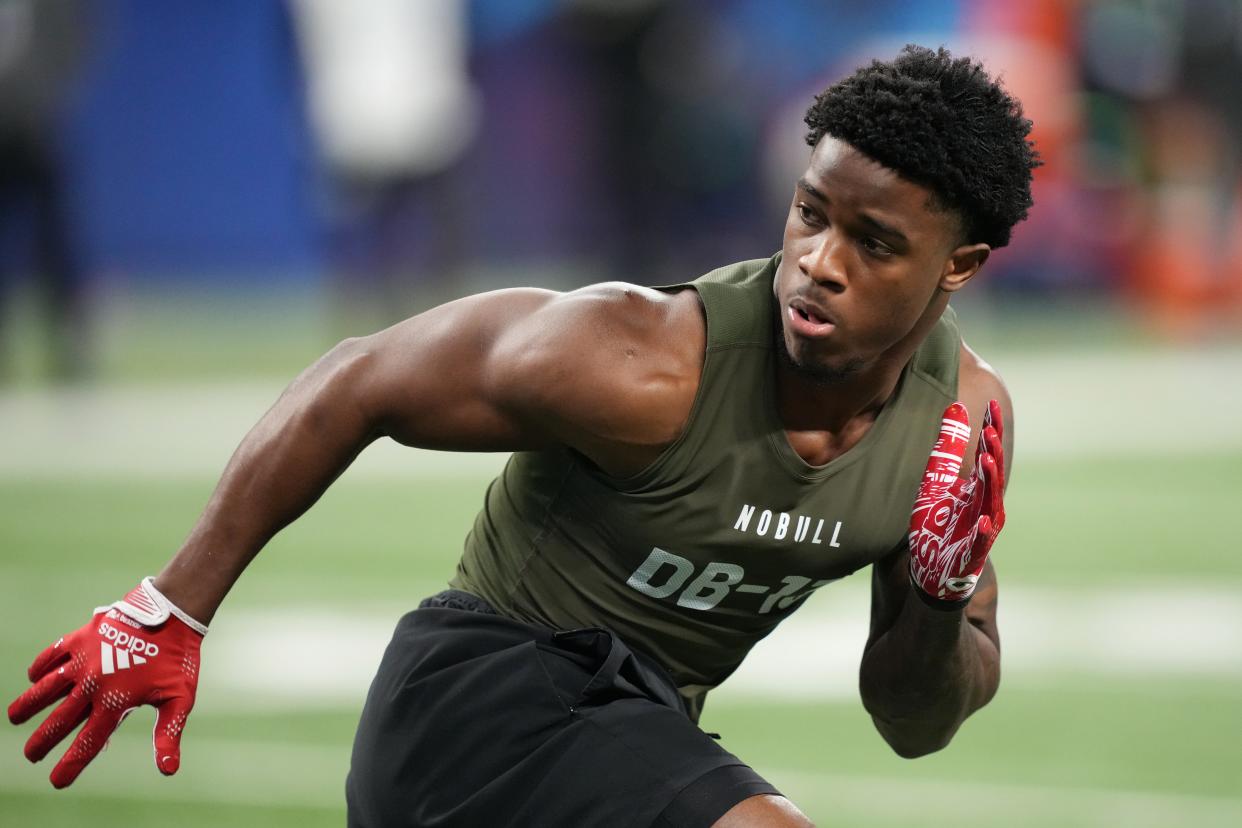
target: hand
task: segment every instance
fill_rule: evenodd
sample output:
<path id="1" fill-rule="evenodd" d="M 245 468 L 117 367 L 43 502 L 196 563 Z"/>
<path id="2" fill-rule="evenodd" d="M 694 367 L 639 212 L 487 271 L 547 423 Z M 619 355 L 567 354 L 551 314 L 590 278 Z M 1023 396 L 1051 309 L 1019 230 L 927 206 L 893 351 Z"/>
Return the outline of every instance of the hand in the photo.
<path id="1" fill-rule="evenodd" d="M 966 480 L 958 477 L 970 436 L 969 418 L 966 408 L 960 402 L 950 405 L 944 412 L 940 434 L 932 450 L 911 516 L 909 537 L 911 582 L 931 606 L 950 610 L 963 606 L 972 595 L 990 549 L 1005 520 L 1003 503 L 1004 473 L 1001 412 L 997 400 L 991 400 L 986 413 L 972 473 Z"/>
<path id="2" fill-rule="evenodd" d="M 38 762 L 83 720 L 87 722 L 49 776 L 53 786 L 60 789 L 72 783 L 86 766 L 99 753 L 126 715 L 141 704 L 157 706 L 157 721 L 153 736 L 156 767 L 167 776 L 177 772 L 180 760 L 180 738 L 195 699 L 201 641 L 208 629 L 169 602 L 147 577 L 124 598 L 108 607 L 97 608 L 89 624 L 63 637 L 36 657 L 27 674 L 33 685 L 8 707 L 9 721 L 19 725 L 61 697 L 69 695 L 32 734 L 23 750 L 28 761 Z"/>

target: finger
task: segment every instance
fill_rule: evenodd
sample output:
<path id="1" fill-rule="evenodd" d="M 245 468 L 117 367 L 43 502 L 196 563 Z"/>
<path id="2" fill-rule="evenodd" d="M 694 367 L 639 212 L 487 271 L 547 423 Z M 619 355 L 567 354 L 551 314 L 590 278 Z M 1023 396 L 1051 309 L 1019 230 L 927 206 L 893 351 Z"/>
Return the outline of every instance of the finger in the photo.
<path id="1" fill-rule="evenodd" d="M 74 684 L 73 680 L 67 673 L 64 667 L 46 674 L 10 704 L 7 711 L 10 722 L 14 724 L 21 724 L 56 700 L 64 696 Z"/>
<path id="2" fill-rule="evenodd" d="M 997 475 L 1000 479 L 1000 483 L 1002 490 L 1004 487 L 1005 475 L 1005 463 L 1003 443 L 1000 433 L 994 428 L 990 428 L 984 435 L 987 442 L 988 452 L 996 461 Z"/>
<path id="3" fill-rule="evenodd" d="M 65 637 L 61 637 L 56 642 L 45 649 L 37 656 L 28 668 L 28 679 L 32 682 L 36 682 L 55 666 L 69 657 L 69 649 Z"/>
<path id="4" fill-rule="evenodd" d="M 992 432 L 1000 433 L 996 431 L 999 424 L 999 406 L 995 400 L 990 400 L 985 410 L 983 419 L 980 429 L 978 442 L 976 446 L 975 461 L 975 466 L 978 467 L 983 455 L 992 450 L 987 435 Z"/>
<path id="5" fill-rule="evenodd" d="M 1000 463 L 990 455 L 984 459 L 989 465 L 988 475 L 987 502 L 985 513 L 989 518 L 991 526 L 991 535 L 993 540 L 1003 527 L 1005 520 L 1005 515 L 1003 499 L 1004 495 L 1004 486 L 1003 473 Z"/>
<path id="6" fill-rule="evenodd" d="M 988 471 L 983 460 L 976 463 L 968 480 L 961 484 L 958 494 L 958 501 L 956 507 L 956 513 L 953 522 L 965 529 L 976 525 L 980 515 L 984 514 L 984 502 L 987 496 L 987 477 Z"/>
<path id="7" fill-rule="evenodd" d="M 89 698 L 80 694 L 72 694 L 57 707 L 32 734 L 25 744 L 24 754 L 29 761 L 34 762 L 40 761 L 88 716 L 90 709 Z"/>
<path id="8" fill-rule="evenodd" d="M 1004 431 L 1002 412 L 998 401 L 992 398 L 989 402 L 985 418 L 984 426 L 992 425 L 999 436 L 1003 436 Z"/>
<path id="9" fill-rule="evenodd" d="M 994 429 L 990 428 L 985 435 L 988 447 L 988 453 L 996 462 L 998 474 L 1003 484 L 1004 478 L 1004 450 L 1000 435 Z"/>
<path id="10" fill-rule="evenodd" d="M 177 772 L 180 762 L 180 741 L 189 714 L 193 705 L 193 700 L 178 696 L 166 701 L 158 707 L 157 719 L 153 736 L 154 758 L 158 770 L 165 775 L 171 775 Z"/>
<path id="11" fill-rule="evenodd" d="M 963 403 L 956 402 L 945 408 L 939 434 L 930 454 L 924 476 L 924 481 L 936 484 L 951 484 L 959 474 L 970 436 L 969 416 Z"/>
<path id="12" fill-rule="evenodd" d="M 970 560 L 967 570 L 970 574 L 978 575 L 983 569 L 993 541 L 995 537 L 995 527 L 990 517 L 986 515 L 980 517 L 977 526 L 977 532 L 975 541 L 972 546 Z"/>
<path id="13" fill-rule="evenodd" d="M 981 515 L 992 516 L 994 503 L 995 485 L 997 474 L 997 467 L 994 459 L 990 454 L 984 453 L 976 464 L 975 473 L 981 488 L 979 493 L 980 509 L 976 516 Z"/>
<path id="14" fill-rule="evenodd" d="M 119 724 L 120 716 L 117 712 L 96 709 L 72 743 L 69 749 L 53 769 L 49 777 L 54 787 L 63 788 L 72 783 L 87 765 L 105 746 L 109 738 Z"/>

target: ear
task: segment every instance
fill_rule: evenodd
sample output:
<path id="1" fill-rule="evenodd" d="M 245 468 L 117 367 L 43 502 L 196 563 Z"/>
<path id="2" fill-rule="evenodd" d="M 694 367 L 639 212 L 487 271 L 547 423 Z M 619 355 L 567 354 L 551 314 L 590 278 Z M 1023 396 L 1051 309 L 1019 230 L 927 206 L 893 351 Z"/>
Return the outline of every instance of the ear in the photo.
<path id="1" fill-rule="evenodd" d="M 965 285 L 978 271 L 987 260 L 991 249 L 986 243 L 959 246 L 951 252 L 945 263 L 938 285 L 940 289 L 946 292 L 955 292 Z"/>

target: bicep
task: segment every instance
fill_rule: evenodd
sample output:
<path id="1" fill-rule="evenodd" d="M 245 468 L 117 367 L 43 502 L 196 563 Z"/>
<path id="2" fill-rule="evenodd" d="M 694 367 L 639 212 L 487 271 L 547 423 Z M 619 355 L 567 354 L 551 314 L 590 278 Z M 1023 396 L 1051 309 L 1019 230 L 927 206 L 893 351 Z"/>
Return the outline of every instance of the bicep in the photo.
<path id="1" fill-rule="evenodd" d="M 993 367 L 982 359 L 963 343 L 961 347 L 961 371 L 959 377 L 959 398 L 967 407 L 972 428 L 972 446 L 978 445 L 984 416 L 987 410 L 989 400 L 996 399 L 1002 411 L 1002 429 L 1003 469 L 1006 489 L 1012 474 L 1014 454 L 1014 412 L 1012 399 L 1003 380 Z M 968 474 L 973 467 L 974 449 L 968 451 L 963 465 L 962 476 Z"/>
<path id="2" fill-rule="evenodd" d="M 477 295 L 441 306 L 357 342 L 367 361 L 358 401 L 381 432 L 404 444 L 426 448 L 471 451 L 512 451 L 567 445 L 597 460 L 613 450 L 667 444 L 682 421 L 678 417 L 696 388 L 701 349 L 685 330 L 700 322 L 699 307 L 649 290 L 620 285 L 597 285 L 562 294 L 538 289 L 512 289 Z"/>

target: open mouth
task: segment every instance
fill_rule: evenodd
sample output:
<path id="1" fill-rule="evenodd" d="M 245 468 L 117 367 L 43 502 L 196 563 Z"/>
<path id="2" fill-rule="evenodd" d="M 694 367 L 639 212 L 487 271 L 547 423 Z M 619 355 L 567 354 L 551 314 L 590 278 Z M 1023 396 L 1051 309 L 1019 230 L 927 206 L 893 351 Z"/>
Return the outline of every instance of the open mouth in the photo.
<path id="1" fill-rule="evenodd" d="M 800 301 L 789 305 L 787 310 L 793 329 L 800 335 L 812 338 L 820 338 L 828 335 L 836 328 L 835 324 L 806 307 Z"/>
<path id="2" fill-rule="evenodd" d="M 805 320 L 815 325 L 830 324 L 827 319 L 823 319 L 811 312 L 803 308 L 797 307 L 793 307 L 794 311 L 800 315 Z"/>

